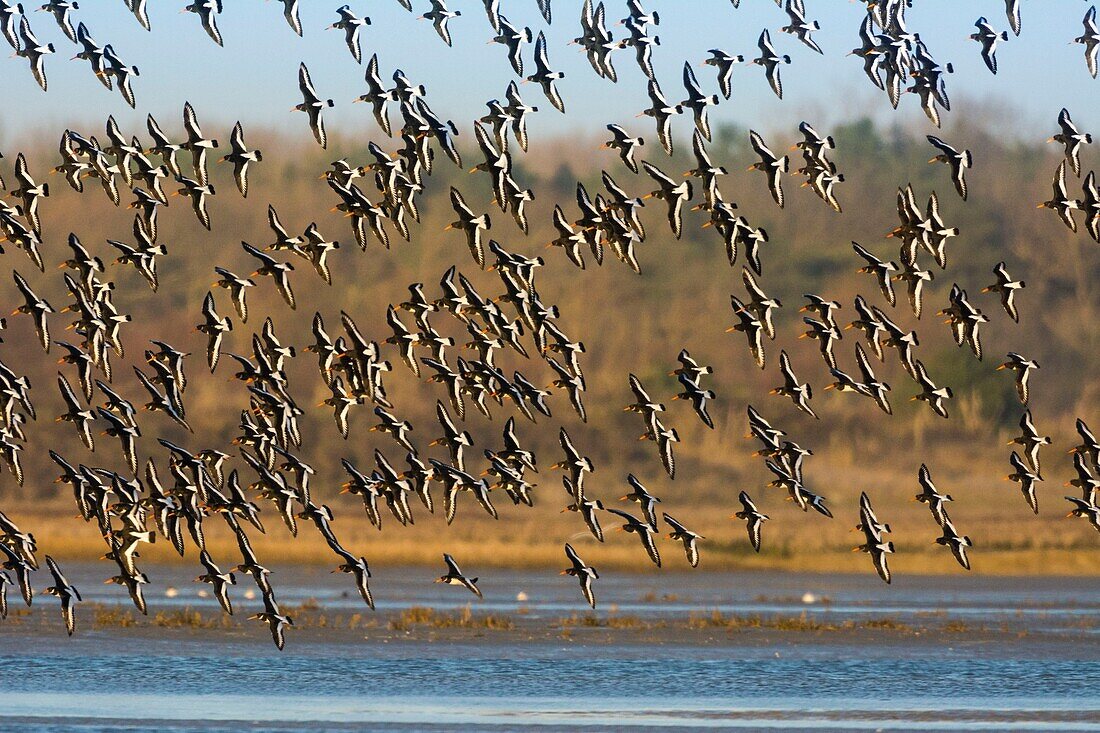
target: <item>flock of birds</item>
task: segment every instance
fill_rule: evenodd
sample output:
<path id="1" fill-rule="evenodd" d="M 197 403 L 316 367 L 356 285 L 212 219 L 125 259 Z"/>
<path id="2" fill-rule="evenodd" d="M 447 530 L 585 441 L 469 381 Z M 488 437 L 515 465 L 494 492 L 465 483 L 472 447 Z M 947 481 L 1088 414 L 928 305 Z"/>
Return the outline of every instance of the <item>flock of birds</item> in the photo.
<path id="1" fill-rule="evenodd" d="M 368 561 L 345 548 L 333 530 L 333 511 L 310 496 L 314 468 L 303 455 L 299 416 L 286 367 L 300 350 L 279 340 L 275 318 L 266 316 L 246 355 L 226 350 L 227 336 L 249 322 L 248 293 L 266 278 L 292 310 L 300 306 L 291 282 L 303 262 L 329 285 L 335 280 L 326 258 L 341 246 L 312 224 L 296 235 L 269 205 L 270 241 L 240 244 L 256 265 L 248 275 L 218 264 L 196 328 L 206 339 L 206 367 L 213 373 L 228 357 L 247 399 L 234 441 L 238 454 L 184 446 L 158 435 L 151 451 L 141 437 L 155 426 L 137 418 L 141 407 L 190 432 L 185 397 L 192 355 L 164 340 L 154 340 L 133 372 L 148 402 L 136 404 L 118 391 L 111 360 L 124 357 L 123 331 L 132 318 L 115 304 L 115 286 L 105 262 L 71 233 L 62 275 L 70 300 L 57 309 L 17 269 L 11 274 L 23 301 L 13 313 L 31 318 L 43 351 L 60 350 L 57 386 L 66 407 L 62 415 L 88 452 L 103 451 L 97 427 L 123 458 L 121 473 L 49 450 L 84 520 L 94 523 L 118 572 L 106 582 L 122 585 L 143 614 L 148 577 L 137 564 L 142 547 L 162 537 L 183 557 L 189 545 L 197 550 L 205 582 L 228 614 L 234 612 L 228 589 L 247 574 L 262 595 L 264 610 L 251 617 L 267 624 L 279 649 L 292 619 L 283 609 L 248 534 L 266 531 L 258 499 L 296 536 L 300 520 L 315 527 L 368 606 L 373 608 Z M 453 522 L 462 496 L 496 519 L 495 495 L 531 508 L 539 459 L 521 441 L 515 416 L 552 418 L 559 394 L 585 422 L 584 344 L 566 334 L 557 305 L 543 301 L 535 282 L 545 259 L 526 256 L 488 237 L 494 222 L 452 186 L 449 201 L 474 264 L 499 276 L 501 291 L 484 294 L 453 265 L 432 292 L 413 282 L 407 300 L 388 307 L 386 339 L 370 339 L 346 311 L 333 331 L 317 311 L 309 351 L 331 396 L 323 401 L 345 439 L 360 408 L 373 407 L 372 431 L 384 434 L 403 455 L 400 470 L 381 449 L 367 468 L 344 459 L 344 492 L 358 496 L 371 523 L 380 529 L 387 511 L 402 526 L 414 523 L 413 501 L 434 514 L 440 490 L 444 519 Z M 616 82 L 616 52 L 631 47 L 646 82 L 659 145 L 672 154 L 671 119 L 690 111 L 696 167 L 680 175 L 638 157 L 646 141 L 611 123 L 608 143 L 631 174 L 644 173 L 653 183 L 643 195 L 631 194 L 605 170 L 596 193 L 576 184 L 576 215 L 554 206 L 555 247 L 577 269 L 607 254 L 640 272 L 635 246 L 648 236 L 641 214 L 648 198 L 662 201 L 671 235 L 681 237 L 686 209 L 701 211 L 722 239 L 731 267 L 744 252 L 744 296 L 731 295 L 733 331 L 743 334 L 754 362 L 764 370 L 766 342 L 775 338 L 774 312 L 783 305 L 761 286 L 766 231 L 751 224 L 719 190 L 726 169 L 710 160 L 708 108 L 720 102 L 684 63 L 684 101 L 669 103 L 650 64 L 660 17 L 629 0 L 620 41 L 607 28 L 605 4 L 584 0 L 577 39 L 597 75 Z M 168 134 L 150 114 L 146 140 L 124 133 L 110 117 L 103 140 L 65 129 L 54 171 L 79 193 L 94 179 L 116 207 L 128 189 L 135 214 L 130 241 L 108 240 L 120 267 L 134 267 L 155 292 L 158 263 L 168 252 L 157 240 L 159 211 L 170 202 L 163 183 L 173 180 L 203 226 L 212 230 L 209 164 L 221 144 L 205 134 L 190 103 L 183 106 L 183 136 Z M 381 132 L 402 141 L 396 152 L 370 141 L 370 159 L 361 164 L 338 159 L 323 176 L 359 247 L 390 246 L 393 232 L 407 240 L 438 151 L 460 168 L 459 127 L 430 108 L 426 87 L 396 70 L 387 86 L 376 54 L 366 61 L 366 94 Z M 849 325 L 836 320 L 842 303 L 806 293 L 804 338 L 815 339 L 835 391 L 868 398 L 889 415 L 891 386 L 877 377 L 872 364 L 892 353 L 915 384 L 915 399 L 946 419 L 953 390 L 936 382 L 919 356 L 919 336 L 858 294 Z M 915 93 L 933 123 L 950 107 L 943 80 L 952 67 L 938 64 L 920 36 L 905 25 L 905 0 L 872 0 L 858 32 L 866 76 L 897 105 L 904 91 Z M 901 244 L 896 263 L 853 241 L 854 258 L 889 307 L 897 304 L 896 284 L 903 286 L 913 315 L 922 316 L 923 285 L 934 278 L 922 257 L 947 270 L 947 243 L 960 232 L 944 223 L 935 191 L 923 206 L 911 185 L 897 190 L 898 226 L 887 235 Z M 655 506 L 662 501 L 631 473 L 623 501 L 638 507 L 632 512 L 606 505 L 584 489 L 594 465 L 562 426 L 558 434 L 567 504 L 599 543 L 607 520 L 637 537 L 649 559 L 659 567 L 661 525 L 697 567 L 702 536 Z M 527 205 L 536 194 L 515 177 L 514 156 L 528 149 L 527 120 L 539 109 L 524 102 L 514 81 L 472 126 L 480 157 L 471 172 L 487 174 L 497 207 L 528 233 Z M 6 203 L 0 204 L 0 235 L 43 273 L 58 260 L 42 248 L 41 208 L 51 191 L 20 152 Z M 801 509 L 833 517 L 828 501 L 805 484 L 802 465 L 811 454 L 750 404 L 747 425 L 776 487 Z M 1080 210 L 1089 234 L 1100 242 L 1100 201 L 1093 172 L 1084 176 L 1080 200 L 1069 195 L 1067 169 L 1080 178 L 1082 148 L 1092 142 L 1062 109 L 1053 139 L 1065 147 L 1047 206 L 1075 231 Z M 517 77 L 538 85 L 553 108 L 566 111 L 544 34 L 511 25 L 497 0 L 484 0 L 488 20 Z M 1009 475 L 1036 514 L 1040 448 L 1052 441 L 1037 430 L 1027 407 L 1033 360 L 1012 352 L 998 368 L 1012 372 L 1023 411 Z M 27 422 L 37 418 L 28 378 L 0 360 L 0 458 L 20 484 Z M 139 74 L 72 17 L 78 3 L 53 0 L 40 8 L 50 12 L 105 87 L 117 86 L 130 106 L 136 105 L 131 80 Z M 445 393 L 435 404 L 441 436 L 424 445 L 387 395 L 385 379 L 396 361 Z M 6 615 L 6 586 L 14 583 L 30 606 L 38 548 L 33 537 L 0 512 L 0 616 Z M 1071 512 L 1100 531 L 1100 440 L 1078 419 Z M 830 156 L 834 139 L 802 122 L 798 175 L 832 210 L 841 211 L 836 188 L 845 180 Z M 663 404 L 631 373 L 629 405 L 670 480 L 675 478 L 677 433 Z M 44 59 L 55 47 L 38 41 L 21 6 L 0 0 L 0 30 L 46 89 Z M 991 320 L 957 284 L 942 311 L 956 342 L 982 359 L 980 327 Z M 955 527 L 927 466 L 920 467 L 918 500 L 927 504 L 942 534 L 937 539 L 968 570 L 971 540 Z M 703 383 L 712 370 L 682 349 L 672 373 L 697 418 L 714 429 L 707 405 L 717 395 Z M 890 529 L 862 494 L 857 527 L 878 574 L 889 584 Z M 471 404 L 484 418 L 508 410 L 500 445 L 482 450 L 482 473 L 467 460 L 475 441 L 462 426 Z M 790 161 L 752 130 L 748 139 L 771 196 L 781 208 Z M 972 154 L 931 134 L 927 138 L 961 200 L 967 200 Z M 231 165 L 239 193 L 247 198 L 250 168 L 264 160 L 236 124 L 221 162 Z M 812 390 L 779 354 L 780 384 L 772 391 L 816 419 Z M 322 112 L 334 103 L 318 94 L 304 63 L 298 81 L 311 130 L 320 146 L 328 144 Z M 1023 283 L 1000 262 L 987 288 L 1015 323 Z M 218 564 L 207 551 L 205 522 L 224 520 L 239 547 L 239 557 Z M 790 63 L 764 29 L 755 59 L 781 98 L 780 66 Z M 779 29 L 820 54 L 802 0 L 784 0 L 789 25 Z M 51 556 L 45 556 L 70 635 L 79 594 Z M 350 55 L 361 64 L 360 31 L 371 22 L 344 5 L 331 27 L 343 31 Z M 566 543 L 567 570 L 593 608 L 597 571 Z M 758 553 L 767 515 L 741 490 L 739 519 Z M 719 94 L 730 99 L 733 69 L 746 58 L 713 48 L 704 63 L 717 68 Z M 219 46 L 221 0 L 202 0 L 186 5 Z M 974 36 L 991 71 L 996 72 L 996 45 L 1008 38 L 981 18 Z M 843 370 L 836 352 L 843 330 L 855 328 L 864 339 L 854 346 L 858 377 Z M 509 353 L 554 376 L 548 388 L 516 369 L 509 376 L 497 359 Z M 436 580 L 482 596 L 477 582 L 445 553 L 446 573 Z M 453 11 L 433 0 L 424 16 L 449 46 Z M 1080 39 L 1094 77 L 1099 39 L 1091 7 Z M 470 336 L 456 356 L 456 339 L 437 330 L 443 318 Z M 60 313 L 70 313 L 74 342 L 54 339 Z M 296 0 L 281 0 L 291 29 L 302 34 Z M 126 0 L 139 22 L 150 30 L 145 0 Z M 1020 34 L 1019 1 L 1006 2 L 1012 32 Z M 534 68 L 524 77 L 523 45 L 534 42 Z M 545 22 L 551 21 L 550 0 L 538 0 Z M 429 446 L 445 447 L 446 456 L 429 457 Z M 238 455 L 245 465 L 225 470 Z"/>

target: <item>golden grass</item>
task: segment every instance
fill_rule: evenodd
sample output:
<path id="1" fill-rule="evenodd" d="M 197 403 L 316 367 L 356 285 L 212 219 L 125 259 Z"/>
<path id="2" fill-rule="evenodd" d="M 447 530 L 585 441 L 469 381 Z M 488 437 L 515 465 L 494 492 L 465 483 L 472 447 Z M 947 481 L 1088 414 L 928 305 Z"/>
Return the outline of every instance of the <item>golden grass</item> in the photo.
<path id="1" fill-rule="evenodd" d="M 708 613 L 693 612 L 685 619 L 646 619 L 631 615 L 610 614 L 601 616 L 594 613 L 576 614 L 559 619 L 556 624 L 565 631 L 582 628 L 603 628 L 645 630 L 670 629 L 743 631 L 750 630 L 766 630 L 792 632 L 816 632 L 874 630 L 909 633 L 915 630 L 912 626 L 893 618 L 883 617 L 833 622 L 805 613 L 793 616 L 753 614 L 724 614 L 716 609 Z"/>
<path id="2" fill-rule="evenodd" d="M 338 531 L 349 548 L 366 557 L 372 566 L 439 566 L 443 549 L 461 559 L 464 566 L 524 569 L 561 569 L 567 564 L 559 537 L 570 538 L 568 523 L 560 524 L 561 532 L 539 529 L 544 524 L 524 517 L 491 525 L 475 516 L 462 525 L 443 528 L 438 517 L 424 516 L 416 527 L 404 528 L 392 522 L 380 533 L 352 508 L 339 515 Z M 757 555 L 741 543 L 741 525 L 730 522 L 725 529 L 727 540 L 702 542 L 702 571 L 786 571 L 865 574 L 872 572 L 866 556 L 849 552 L 855 540 L 843 519 L 823 520 L 783 527 L 778 520 L 765 526 L 765 551 Z M 1052 534 L 1050 546 L 1036 540 L 1024 522 L 997 526 L 1002 539 L 994 548 L 979 544 L 971 554 L 973 575 L 1031 575 L 1100 576 L 1100 543 L 1086 544 L 1093 538 Z M 10 511 L 23 525 L 33 527 L 39 545 L 63 562 L 101 557 L 106 549 L 94 526 L 66 516 L 68 509 L 52 512 L 21 507 Z M 333 566 L 337 561 L 318 534 L 304 523 L 293 540 L 282 525 L 271 522 L 267 534 L 249 533 L 258 556 L 272 568 L 287 564 Z M 607 542 L 599 545 L 583 534 L 570 540 L 586 560 L 601 570 L 661 572 L 646 560 L 634 538 L 607 532 Z M 898 552 L 889 559 L 894 573 L 930 575 L 965 574 L 946 550 L 930 543 L 924 546 L 898 541 Z M 235 558 L 239 552 L 232 537 L 214 517 L 207 521 L 207 549 L 216 558 Z M 141 548 L 143 563 L 197 563 L 197 553 L 189 545 L 186 557 L 181 559 L 165 541 Z M 932 536 L 928 516 L 891 518 L 897 537 Z M 665 569 L 688 570 L 678 544 L 660 542 Z M 642 599 L 649 602 L 676 598 L 652 594 Z M 1080 529 L 1068 523 L 1066 529 Z"/>
<path id="3" fill-rule="evenodd" d="M 816 292 L 843 302 L 847 320 L 853 295 L 872 286 L 854 270 L 848 239 L 858 239 L 882 256 L 889 250 L 881 235 L 895 225 L 896 171 L 907 169 L 920 196 L 943 184 L 942 170 L 926 164 L 923 136 L 858 121 L 832 129 L 843 155 L 845 216 L 838 217 L 811 197 L 780 212 L 749 173 L 731 174 L 729 184 L 752 222 L 768 229 L 775 244 L 765 255 L 765 289 L 788 304 L 777 316 L 780 340 L 768 346 L 768 370 L 753 368 L 743 342 L 722 333 L 730 322 L 729 293 L 740 289 L 719 240 L 694 217 L 677 243 L 648 208 L 651 236 L 640 250 L 642 277 L 614 263 L 577 272 L 551 251 L 537 281 L 544 301 L 560 306 L 564 331 L 585 343 L 587 426 L 572 416 L 560 392 L 551 397 L 554 420 L 516 425 L 521 441 L 541 457 L 535 511 L 500 505 L 501 522 L 487 520 L 465 499 L 451 528 L 415 507 L 417 526 L 402 529 L 387 514 L 384 534 L 369 527 L 354 497 L 336 497 L 342 456 L 369 467 L 374 447 L 399 460 L 388 437 L 365 433 L 369 408 L 352 412 L 353 441 L 340 441 L 328 411 L 310 408 L 302 418 L 303 456 L 315 466 L 314 497 L 333 506 L 340 541 L 376 565 L 437 565 L 445 549 L 469 565 L 562 568 L 561 543 L 568 539 L 597 568 L 653 571 L 634 540 L 610 532 L 606 546 L 573 538 L 584 529 L 574 514 L 558 515 L 564 500 L 559 477 L 544 466 L 560 456 L 556 428 L 561 423 L 598 468 L 589 493 L 613 505 L 628 471 L 637 472 L 677 518 L 709 538 L 702 546 L 704 568 L 871 573 L 867 558 L 848 555 L 859 491 L 868 490 L 881 517 L 896 529 L 899 554 L 891 561 L 897 573 L 963 573 L 945 550 L 931 546 L 935 529 L 924 507 L 911 503 L 919 463 L 927 460 L 940 488 L 956 495 L 951 517 L 975 542 L 974 573 L 1100 575 L 1100 540 L 1084 521 L 1061 519 L 1062 490 L 1052 480 L 1040 487 L 1043 515 L 1031 517 L 1013 485 L 1001 483 L 1020 411 L 1009 380 L 955 348 L 946 327 L 896 314 L 920 332 L 920 354 L 937 380 L 956 389 L 951 421 L 942 421 L 904 400 L 912 386 L 892 359 L 878 373 L 893 385 L 896 414 L 889 418 L 864 401 L 820 393 L 827 376 L 815 348 L 798 342 L 800 293 Z M 407 299 L 407 283 L 422 281 L 433 295 L 440 274 L 455 262 L 486 297 L 501 292 L 497 274 L 481 272 L 467 259 L 461 233 L 441 234 L 452 217 L 445 193 L 453 182 L 472 200 L 489 200 L 484 180 L 444 164 L 429 181 L 413 240 L 384 253 L 373 243 L 366 257 L 351 245 L 347 221 L 328 211 L 334 196 L 315 176 L 336 156 L 368 160 L 365 141 L 337 143 L 327 153 L 257 129 L 249 137 L 284 153 L 256 168 L 249 199 L 219 195 L 211 204 L 216 236 L 205 236 L 185 207 L 161 218 L 161 239 L 189 243 L 162 260 L 160 290 L 154 295 L 130 268 L 110 267 L 121 305 L 135 319 L 122 330 L 129 358 L 116 360 L 115 374 L 124 375 L 150 338 L 163 338 L 192 353 L 186 402 L 195 435 L 184 435 L 159 415 L 143 415 L 139 453 L 165 463 L 156 436 L 172 438 L 192 449 L 228 446 L 248 396 L 223 365 L 214 376 L 203 373 L 201 335 L 191 332 L 214 262 L 239 271 L 252 263 L 227 241 L 268 241 L 264 202 L 271 202 L 295 232 L 311 220 L 346 243 L 332 259 L 338 282 L 332 289 L 303 269 L 292 278 L 302 307 L 289 312 L 271 287 L 257 287 L 249 296 L 255 319 L 228 334 L 225 351 L 248 353 L 250 333 L 270 313 L 285 344 L 309 344 L 312 312 L 320 307 L 331 332 L 339 309 L 351 312 L 369 338 L 384 336 L 386 306 Z M 1043 380 L 1032 406 L 1039 429 L 1055 439 L 1043 458 L 1051 475 L 1066 475 L 1075 414 L 1091 419 L 1100 389 L 1097 328 L 1100 305 L 1088 242 L 1016 203 L 1045 197 L 1057 150 L 1004 143 L 996 128 L 968 118 L 955 131 L 983 162 L 972 184 L 986 192 L 980 207 L 943 197 L 944 218 L 964 231 L 966 256 L 927 288 L 926 302 L 942 304 L 954 280 L 974 290 L 986 283 L 992 263 L 1006 258 L 1014 275 L 1028 274 L 1021 325 L 1010 325 L 991 300 L 981 302 L 994 321 L 985 334 L 989 355 L 1017 349 L 1043 363 Z M 117 445 L 104 438 L 93 457 L 83 451 L 69 426 L 41 419 L 28 427 L 25 488 L 5 487 L 4 510 L 57 558 L 99 558 L 105 549 L 94 527 L 69 519 L 75 508 L 44 448 L 54 447 L 71 460 L 119 468 Z M 651 445 L 634 442 L 639 422 L 620 408 L 630 397 L 625 374 L 634 372 L 664 401 L 677 386 L 667 374 L 681 346 L 715 368 L 715 431 L 704 427 L 683 404 L 669 404 L 669 424 L 679 431 L 676 482 L 665 481 Z M 578 178 L 595 191 L 600 167 L 615 157 L 572 139 L 568 146 L 549 141 L 526 157 L 521 177 L 540 192 L 531 212 L 531 237 L 522 240 L 506 221 L 494 236 L 519 253 L 535 254 L 553 237 L 552 203 L 571 199 Z M 806 464 L 808 485 L 827 496 L 838 520 L 802 514 L 762 486 L 771 478 L 743 436 L 747 402 L 816 454 Z M 105 240 L 129 233 L 133 212 L 108 206 L 96 191 L 80 197 L 60 184 L 42 209 L 48 221 L 64 213 L 94 254 L 106 255 Z M 57 365 L 40 352 L 27 318 L 11 318 L 4 358 L 35 383 L 39 414 L 52 417 L 63 409 L 52 384 Z M 434 398 L 444 396 L 398 365 L 385 381 L 400 417 L 411 421 L 422 452 L 435 431 Z M 308 526 L 293 543 L 265 505 L 269 535 L 250 534 L 263 562 L 333 564 L 332 554 Z M 819 422 L 795 412 L 787 401 L 765 395 L 775 385 L 777 349 L 787 349 L 797 374 L 814 383 Z M 742 487 L 771 515 L 760 556 L 748 549 L 743 526 L 727 519 Z M 301 405 L 327 395 L 312 358 L 301 355 L 288 365 L 292 394 Z M 717 133 L 711 154 L 735 171 L 749 154 L 743 129 Z M 480 448 L 498 446 L 505 411 L 495 407 L 492 423 L 476 417 L 465 423 Z M 517 367 L 542 387 L 552 375 L 540 363 L 500 354 L 506 373 Z M 54 142 L 21 141 L 35 171 L 56 157 Z M 219 559 L 237 553 L 229 535 L 210 517 L 210 550 Z M 60 277 L 34 279 L 34 289 L 56 305 L 68 301 Z M 143 562 L 179 562 L 165 542 L 142 550 Z M 432 321 L 441 332 L 466 340 L 460 324 L 441 316 Z M 685 568 L 683 553 L 662 542 L 667 568 Z M 837 355 L 850 369 L 853 340 L 845 338 Z M 219 189 L 232 190 L 226 167 L 214 166 Z M 690 166 L 686 151 L 679 151 L 670 172 Z M 122 379 L 118 388 L 133 398 L 134 381 Z"/>
<path id="4" fill-rule="evenodd" d="M 110 607 L 99 604 L 92 604 L 92 623 L 95 628 L 126 628 L 138 625 L 139 621 L 135 613 L 131 609 Z"/>
<path id="5" fill-rule="evenodd" d="M 204 614 L 199 611 L 186 606 L 185 608 L 158 612 L 151 619 L 152 625 L 160 627 L 175 628 L 212 629 L 218 628 L 223 629 L 235 628 L 237 624 L 226 614 Z"/>
<path id="6" fill-rule="evenodd" d="M 627 629 L 645 629 L 666 628 L 667 622 L 663 620 L 646 620 L 637 616 L 613 614 L 602 616 L 592 613 L 576 614 L 558 619 L 557 625 L 564 629 L 571 628 L 604 628 Z"/>
<path id="7" fill-rule="evenodd" d="M 931 612 L 909 622 L 888 616 L 836 620 L 825 614 L 727 614 L 717 610 L 690 612 L 685 615 L 646 617 L 631 614 L 586 612 L 542 621 L 520 613 L 478 614 L 468 605 L 451 612 L 424 606 L 412 606 L 398 611 L 379 613 L 331 613 L 312 601 L 297 605 L 286 605 L 282 608 L 293 620 L 295 629 L 350 631 L 363 633 L 369 638 L 392 631 L 404 637 L 438 638 L 441 632 L 479 636 L 486 632 L 513 632 L 528 640 L 551 636 L 567 640 L 591 639 L 591 633 L 603 631 L 640 634 L 662 632 L 653 639 L 666 639 L 671 631 L 683 640 L 699 639 L 711 632 L 742 633 L 884 634 L 913 635 L 938 633 L 956 636 L 992 633 L 1025 637 L 1029 632 L 1006 621 L 991 628 Z M 78 606 L 78 626 L 90 625 L 94 629 L 159 629 L 209 631 L 248 631 L 258 626 L 243 614 L 231 616 L 216 610 L 203 611 L 190 607 L 160 611 L 144 617 L 131 608 L 88 603 Z M 49 626 L 58 622 L 59 616 L 52 613 L 33 617 L 29 608 L 12 608 L 4 624 L 21 625 L 32 623 Z M 1094 622 L 1084 619 L 1063 626 L 1070 634 L 1096 627 Z"/>
<path id="8" fill-rule="evenodd" d="M 515 628 L 515 623 L 509 618 L 494 614 L 474 614 L 468 604 L 457 612 L 441 612 L 429 607 L 415 606 L 406 609 L 388 622 L 388 629 L 406 632 L 416 627 L 427 627 L 435 629 L 457 628 L 468 629 L 508 630 Z"/>

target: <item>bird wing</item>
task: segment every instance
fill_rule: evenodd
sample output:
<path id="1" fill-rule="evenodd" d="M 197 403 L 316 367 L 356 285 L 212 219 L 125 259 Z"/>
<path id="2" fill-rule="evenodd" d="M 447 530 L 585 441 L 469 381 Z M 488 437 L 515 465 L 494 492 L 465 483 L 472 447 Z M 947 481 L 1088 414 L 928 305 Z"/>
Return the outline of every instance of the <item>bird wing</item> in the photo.
<path id="1" fill-rule="evenodd" d="M 308 101 L 318 101 L 319 99 L 312 82 L 309 71 L 304 62 L 301 62 L 299 69 L 299 86 L 303 96 Z"/>

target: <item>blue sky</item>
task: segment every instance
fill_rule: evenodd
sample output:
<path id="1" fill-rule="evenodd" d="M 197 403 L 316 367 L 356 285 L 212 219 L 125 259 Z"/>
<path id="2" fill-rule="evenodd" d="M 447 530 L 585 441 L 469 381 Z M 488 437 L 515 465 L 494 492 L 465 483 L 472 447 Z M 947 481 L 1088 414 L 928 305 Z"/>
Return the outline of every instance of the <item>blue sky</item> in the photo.
<path id="1" fill-rule="evenodd" d="M 299 99 L 296 78 L 298 62 L 306 61 L 321 95 L 335 99 L 336 107 L 326 113 L 330 130 L 379 137 L 367 106 L 350 104 L 363 90 L 363 66 L 356 64 L 344 46 L 342 32 L 324 28 L 336 19 L 337 0 L 302 0 L 303 39 L 295 36 L 282 18 L 282 3 L 258 0 L 230 0 L 218 21 L 227 46 L 219 49 L 204 33 L 196 15 L 178 12 L 185 0 L 150 0 L 153 32 L 144 31 L 120 0 L 84 0 L 74 17 L 85 22 L 100 45 L 111 42 L 122 58 L 142 71 L 134 83 L 138 104 L 136 112 L 97 82 L 85 62 L 68 60 L 76 51 L 47 13 L 31 12 L 32 25 L 40 40 L 54 42 L 58 53 L 46 59 L 49 93 L 36 86 L 24 59 L 0 57 L 0 147 L 28 134 L 43 133 L 51 140 L 64 126 L 97 131 L 108 114 L 114 114 L 125 130 L 135 130 L 149 111 L 177 131 L 183 102 L 190 99 L 207 127 L 227 126 L 236 120 L 308 137 L 304 115 L 288 111 Z M 690 60 L 705 88 L 718 92 L 712 68 L 697 67 L 712 46 L 754 57 L 759 31 L 769 27 L 779 52 L 791 54 L 794 63 L 783 68 L 785 100 L 775 99 L 760 68 L 747 65 L 734 71 L 733 97 L 713 111 L 713 119 L 770 129 L 793 126 L 807 118 L 820 127 L 868 113 L 880 121 L 918 122 L 923 119 L 916 99 L 907 94 L 897 113 L 862 74 L 860 59 L 844 55 L 854 46 L 864 3 L 845 0 L 806 0 L 807 14 L 822 24 L 816 37 L 825 51 L 824 58 L 778 30 L 788 19 L 772 0 L 743 0 L 736 10 L 728 0 L 649 0 L 646 5 L 662 15 L 654 61 L 659 80 L 670 98 L 682 98 L 681 69 Z M 985 14 L 999 31 L 1008 27 L 1003 0 L 919 0 L 908 14 L 910 29 L 919 31 L 941 63 L 951 62 L 957 71 L 947 79 L 954 110 L 945 119 L 979 108 L 1013 113 L 1005 134 L 1036 136 L 1052 133 L 1058 109 L 1066 105 L 1085 129 L 1100 127 L 1100 82 L 1088 76 L 1081 47 L 1068 42 L 1081 33 L 1081 19 L 1090 3 L 1073 0 L 1023 0 L 1023 36 L 1013 36 L 999 48 L 1000 73 L 993 77 L 981 62 L 978 45 L 967 38 L 978 15 Z M 415 18 L 428 7 L 428 0 L 414 0 L 415 13 L 408 13 L 394 0 L 351 0 L 352 10 L 373 20 L 361 38 L 365 57 L 377 52 L 384 80 L 398 67 L 427 87 L 433 108 L 451 118 L 468 134 L 470 120 L 483 115 L 485 100 L 501 96 L 513 75 L 503 46 L 485 44 L 492 35 L 480 0 L 451 0 L 450 7 L 464 14 L 450 23 L 455 47 L 447 48 L 428 23 Z M 555 112 L 532 84 L 521 87 L 526 101 L 543 109 L 530 123 L 532 136 L 581 130 L 597 133 L 609 122 L 621 122 L 644 132 L 650 126 L 633 118 L 647 103 L 644 80 L 628 48 L 618 55 L 619 84 L 598 78 L 570 39 L 580 34 L 578 0 L 554 0 L 554 24 L 546 26 L 532 0 L 501 0 L 502 11 L 512 22 L 547 32 L 552 66 L 567 73 L 560 86 L 569 114 Z M 606 0 L 608 24 L 626 15 L 625 0 Z M 687 118 L 676 122 L 682 136 L 692 123 Z M 524 60 L 531 66 L 533 47 L 527 47 Z M 39 3 L 25 0 L 27 11 Z"/>

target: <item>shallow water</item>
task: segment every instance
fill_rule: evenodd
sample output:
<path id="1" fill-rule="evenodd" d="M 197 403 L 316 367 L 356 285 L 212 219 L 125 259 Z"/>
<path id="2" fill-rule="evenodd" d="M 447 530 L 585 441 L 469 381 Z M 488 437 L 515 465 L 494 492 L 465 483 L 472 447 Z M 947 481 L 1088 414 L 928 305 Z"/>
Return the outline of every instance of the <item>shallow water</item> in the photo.
<path id="1" fill-rule="evenodd" d="M 1025 622 L 1019 617 L 1034 617 L 1024 625 L 1030 630 L 1045 620 L 1054 623 L 1079 618 L 1100 618 L 1100 578 L 1013 578 L 963 575 L 951 576 L 898 576 L 889 587 L 871 573 L 859 575 L 751 572 L 737 573 L 663 571 L 651 574 L 609 573 L 594 583 L 601 609 L 645 617 L 685 616 L 690 612 L 717 610 L 726 613 L 812 614 L 839 620 L 873 615 L 904 619 L 935 613 L 948 613 L 971 622 Z M 574 579 L 551 572 L 494 570 L 481 573 L 480 587 L 486 597 L 474 605 L 479 612 L 513 612 L 521 607 L 533 614 L 556 617 L 586 610 Z M 419 605 L 441 609 L 461 607 L 475 598 L 461 589 L 432 583 L 439 573 L 430 568 L 384 568 L 375 569 L 370 584 L 379 610 L 394 610 Z M 275 568 L 271 578 L 281 604 L 297 604 L 314 599 L 328 611 L 357 612 L 366 610 L 347 576 L 316 567 Z M 210 587 L 193 581 L 196 570 L 180 566 L 157 566 L 147 569 L 152 583 L 146 593 L 151 611 L 186 606 L 213 610 L 218 606 L 215 599 L 198 595 Z M 124 588 L 102 584 L 110 568 L 104 563 L 68 563 L 64 570 L 86 601 L 129 606 Z M 261 603 L 241 599 L 249 579 L 243 578 L 229 592 L 235 603 L 260 609 Z M 169 586 L 177 594 L 171 599 L 164 594 Z M 474 576 L 476 568 L 464 568 Z M 527 601 L 516 600 L 522 592 Z"/>
<path id="2" fill-rule="evenodd" d="M 1100 730 L 1100 645 L 1086 621 L 1100 617 L 1100 581 L 1072 579 L 900 578 L 892 588 L 865 577 L 774 574 L 666 574 L 602 578 L 597 588 L 602 614 L 614 602 L 620 614 L 683 620 L 691 612 L 808 614 L 829 621 L 874 617 L 949 620 L 998 625 L 995 636 L 941 635 L 933 639 L 900 634 L 825 634 L 777 631 L 762 638 L 720 634 L 705 643 L 678 643 L 675 628 L 639 636 L 628 630 L 600 629 L 612 642 L 586 643 L 583 628 L 569 641 L 544 636 L 530 642 L 520 634 L 469 631 L 456 641 L 371 640 L 346 630 L 336 643 L 321 630 L 289 635 L 286 652 L 275 651 L 260 626 L 231 631 L 93 629 L 87 619 L 72 640 L 40 628 L 0 627 L 0 729 L 63 731 L 134 730 L 203 731 L 512 729 L 537 725 L 540 730 L 608 730 L 620 727 L 677 730 L 728 728 L 757 729 L 915 730 L 993 729 Z M 525 623 L 584 611 L 574 584 L 554 575 L 495 571 L 481 581 L 487 597 L 474 610 L 524 614 Z M 372 584 L 381 609 L 427 604 L 439 610 L 464 606 L 470 597 L 459 589 L 432 585 L 430 569 L 380 570 Z M 324 609 L 360 610 L 357 597 L 345 597 L 346 579 L 316 569 L 282 570 L 272 579 L 284 604 L 315 597 Z M 149 593 L 151 611 L 201 603 L 187 573 L 174 568 L 152 568 L 156 580 L 179 585 L 176 598 Z M 128 603 L 114 586 L 101 586 L 102 565 L 75 565 L 66 571 L 90 601 Z M 35 599 L 36 613 L 56 613 L 54 598 Z M 237 590 L 238 615 L 253 609 Z"/>

